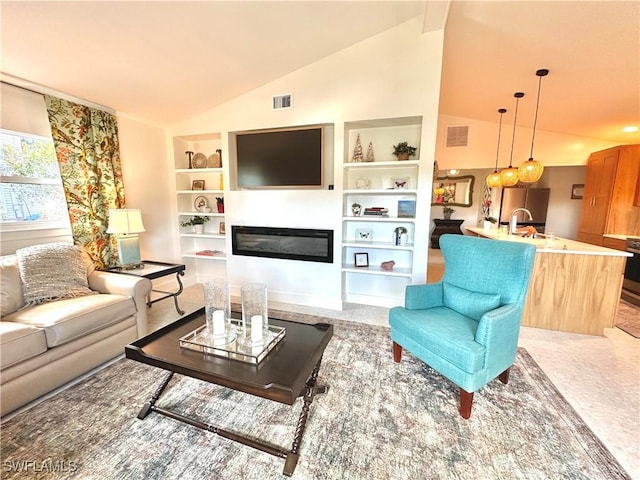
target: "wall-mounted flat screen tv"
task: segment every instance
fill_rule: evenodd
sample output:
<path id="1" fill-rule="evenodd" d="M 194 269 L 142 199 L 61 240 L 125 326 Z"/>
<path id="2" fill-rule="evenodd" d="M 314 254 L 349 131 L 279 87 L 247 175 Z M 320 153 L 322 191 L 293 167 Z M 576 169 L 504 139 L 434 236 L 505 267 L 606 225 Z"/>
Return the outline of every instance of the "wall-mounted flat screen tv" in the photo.
<path id="1" fill-rule="evenodd" d="M 308 126 L 237 133 L 235 137 L 236 143 L 237 173 L 238 189 L 283 188 L 323 188 L 324 144 L 322 126 Z"/>

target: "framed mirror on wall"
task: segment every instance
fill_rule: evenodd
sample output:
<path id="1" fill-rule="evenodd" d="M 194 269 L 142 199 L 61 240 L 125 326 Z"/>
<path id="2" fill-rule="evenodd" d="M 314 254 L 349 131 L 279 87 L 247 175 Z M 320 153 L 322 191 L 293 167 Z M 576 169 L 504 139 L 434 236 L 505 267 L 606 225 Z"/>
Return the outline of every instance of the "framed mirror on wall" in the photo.
<path id="1" fill-rule="evenodd" d="M 472 174 L 466 176 L 450 177 L 448 176 L 436 178 L 433 185 L 432 200 L 431 206 L 445 205 L 471 207 L 473 202 L 473 187 L 475 178 Z"/>

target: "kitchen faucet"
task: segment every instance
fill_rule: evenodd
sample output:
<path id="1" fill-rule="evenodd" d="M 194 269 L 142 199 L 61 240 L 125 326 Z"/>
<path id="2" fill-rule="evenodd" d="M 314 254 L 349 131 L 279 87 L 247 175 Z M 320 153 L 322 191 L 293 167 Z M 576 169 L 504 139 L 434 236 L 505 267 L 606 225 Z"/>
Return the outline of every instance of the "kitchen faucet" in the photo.
<path id="1" fill-rule="evenodd" d="M 515 234 L 517 226 L 517 212 L 521 211 L 526 212 L 529 218 L 529 222 L 530 221 L 534 220 L 530 212 L 530 211 L 525 208 L 517 208 L 511 213 L 511 218 L 509 230 L 509 234 L 511 235 Z"/>

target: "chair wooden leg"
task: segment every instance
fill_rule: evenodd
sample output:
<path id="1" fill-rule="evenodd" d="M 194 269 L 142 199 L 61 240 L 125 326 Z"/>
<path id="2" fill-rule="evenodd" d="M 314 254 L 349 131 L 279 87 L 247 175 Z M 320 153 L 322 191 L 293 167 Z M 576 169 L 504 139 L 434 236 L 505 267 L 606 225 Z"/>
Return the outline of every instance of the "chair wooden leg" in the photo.
<path id="1" fill-rule="evenodd" d="M 469 420 L 471 413 L 472 405 L 474 393 L 472 392 L 468 392 L 461 388 L 460 391 L 460 406 L 459 411 L 462 417 Z"/>
<path id="2" fill-rule="evenodd" d="M 401 346 L 395 342 L 393 342 L 393 358 L 395 363 L 400 363 L 402 354 L 402 346 Z"/>
<path id="3" fill-rule="evenodd" d="M 501 373 L 498 377 L 500 381 L 504 384 L 507 384 L 509 379 L 510 368 L 507 368 L 506 370 Z"/>

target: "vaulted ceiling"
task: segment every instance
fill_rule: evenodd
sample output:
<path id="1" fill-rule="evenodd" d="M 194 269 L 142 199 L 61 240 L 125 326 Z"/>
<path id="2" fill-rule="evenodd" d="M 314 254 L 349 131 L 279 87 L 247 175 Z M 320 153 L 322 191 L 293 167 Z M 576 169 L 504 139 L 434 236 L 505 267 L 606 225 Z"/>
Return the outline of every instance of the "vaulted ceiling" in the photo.
<path id="1" fill-rule="evenodd" d="M 395 1 L 298 1 L 94 2 L 15 2 L 2 0 L 0 4 L 1 28 L 1 72 L 112 108 L 151 124 L 166 126 L 197 114 L 414 17 L 424 15 L 427 2 Z M 532 125 L 537 84 L 536 69 L 547 68 L 551 73 L 543 79 L 538 129 L 625 143 L 639 142 L 640 136 L 621 133 L 623 125 L 640 125 L 640 2 L 564 1 L 451 1 L 446 28 L 440 114 L 496 122 L 498 107 L 513 108 L 513 92 L 524 91 L 518 125 Z"/>

